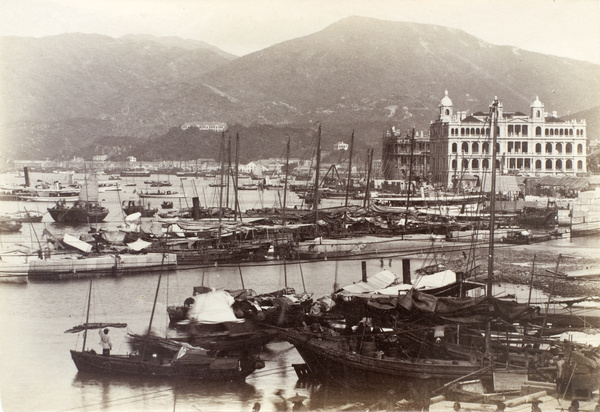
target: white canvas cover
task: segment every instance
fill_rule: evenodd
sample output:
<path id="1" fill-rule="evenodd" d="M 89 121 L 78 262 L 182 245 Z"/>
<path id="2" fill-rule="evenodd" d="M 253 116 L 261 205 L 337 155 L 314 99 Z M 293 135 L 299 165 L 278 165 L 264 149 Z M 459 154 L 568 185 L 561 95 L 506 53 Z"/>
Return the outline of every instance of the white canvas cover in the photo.
<path id="1" fill-rule="evenodd" d="M 450 270 L 445 270 L 429 275 L 417 276 L 412 285 L 406 284 L 396 285 L 377 291 L 377 293 L 384 295 L 389 295 L 394 296 L 403 291 L 405 292 L 413 288 L 420 290 L 425 290 L 445 286 L 456 282 L 456 273 Z"/>
<path id="2" fill-rule="evenodd" d="M 357 293 L 355 294 L 373 292 L 387 287 L 393 283 L 396 279 L 396 275 L 388 270 L 385 270 L 367 278 L 367 282 L 362 281 L 354 284 L 343 287 L 343 290 L 350 293 Z"/>
<path id="3" fill-rule="evenodd" d="M 135 251 L 140 251 L 146 248 L 152 244 L 151 242 L 144 241 L 141 239 L 139 239 L 134 242 L 126 244 L 129 248 Z"/>
<path id="4" fill-rule="evenodd" d="M 211 324 L 226 322 L 243 322 L 243 319 L 236 318 L 232 308 L 235 299 L 227 292 L 223 291 L 211 291 L 211 292 L 199 294 L 194 296 L 195 303 L 190 308 L 188 312 L 188 319 L 197 321 L 198 323 Z"/>
<path id="5" fill-rule="evenodd" d="M 92 251 L 92 245 L 89 244 L 83 241 L 82 241 L 76 237 L 68 234 L 65 234 L 63 238 L 63 242 L 71 246 L 76 248 L 81 251 L 85 253 L 88 253 Z"/>

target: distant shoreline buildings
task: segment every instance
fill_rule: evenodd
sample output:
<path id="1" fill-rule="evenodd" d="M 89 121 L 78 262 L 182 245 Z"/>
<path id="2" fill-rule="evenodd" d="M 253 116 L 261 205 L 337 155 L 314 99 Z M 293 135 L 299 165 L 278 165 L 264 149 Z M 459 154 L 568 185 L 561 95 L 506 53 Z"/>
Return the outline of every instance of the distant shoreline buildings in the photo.
<path id="1" fill-rule="evenodd" d="M 209 122 L 203 121 L 205 122 L 188 122 L 184 123 L 181 127 L 182 130 L 186 130 L 192 127 L 198 128 L 199 130 L 203 131 L 222 132 L 226 132 L 228 129 L 228 124 L 225 122 Z"/>

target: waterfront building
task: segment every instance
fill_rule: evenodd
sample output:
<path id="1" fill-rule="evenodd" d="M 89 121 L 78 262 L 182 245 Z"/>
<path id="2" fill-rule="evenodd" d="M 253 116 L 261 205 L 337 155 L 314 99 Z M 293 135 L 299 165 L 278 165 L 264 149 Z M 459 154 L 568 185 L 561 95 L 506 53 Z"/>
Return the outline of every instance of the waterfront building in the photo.
<path id="1" fill-rule="evenodd" d="M 412 180 L 423 180 L 428 177 L 429 169 L 429 158 L 430 152 L 429 143 L 429 136 L 424 135 L 423 131 L 415 133 L 414 143 L 410 132 L 403 133 L 392 127 L 384 134 L 382 156 L 382 166 L 383 178 L 386 180 L 407 180 L 412 166 Z"/>
<path id="2" fill-rule="evenodd" d="M 342 150 L 347 151 L 349 148 L 349 144 L 348 144 L 341 141 L 333 145 L 333 150 L 336 151 Z"/>
<path id="3" fill-rule="evenodd" d="M 529 114 L 505 111 L 500 101 L 497 134 L 497 150 L 496 166 L 500 174 L 540 177 L 551 175 L 566 176 L 583 176 L 587 173 L 586 156 L 586 120 L 560 119 L 556 111 L 549 115 L 543 104 L 537 96 L 530 106 Z M 448 187 L 457 185 L 463 175 L 476 176 L 481 179 L 490 171 L 491 143 L 489 113 L 481 111 L 468 115 L 466 111 L 455 111 L 447 90 L 440 104 L 438 117 L 430 126 L 431 167 L 432 183 Z"/>
<path id="4" fill-rule="evenodd" d="M 225 122 L 186 122 L 181 127 L 182 130 L 186 130 L 191 127 L 195 127 L 200 130 L 204 131 L 223 132 L 228 131 L 228 124 Z"/>

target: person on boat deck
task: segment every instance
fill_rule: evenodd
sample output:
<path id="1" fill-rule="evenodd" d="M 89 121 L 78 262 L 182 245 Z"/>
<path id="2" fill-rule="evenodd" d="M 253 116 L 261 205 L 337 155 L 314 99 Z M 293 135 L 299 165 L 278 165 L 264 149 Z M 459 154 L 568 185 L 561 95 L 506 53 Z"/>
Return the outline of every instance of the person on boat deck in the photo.
<path id="1" fill-rule="evenodd" d="M 100 343 L 102 347 L 103 351 L 103 356 L 108 356 L 110 355 L 110 351 L 112 348 L 112 343 L 110 337 L 108 336 L 109 330 L 108 328 L 103 329 L 105 330 L 100 329 L 99 331 L 100 339 L 101 339 Z"/>

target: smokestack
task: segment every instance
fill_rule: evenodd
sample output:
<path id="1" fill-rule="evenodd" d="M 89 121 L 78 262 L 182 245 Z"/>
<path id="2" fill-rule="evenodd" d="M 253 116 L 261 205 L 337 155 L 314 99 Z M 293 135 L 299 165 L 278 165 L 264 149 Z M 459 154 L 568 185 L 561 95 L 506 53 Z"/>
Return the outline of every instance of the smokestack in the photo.
<path id="1" fill-rule="evenodd" d="M 403 280 L 403 284 L 412 284 L 411 282 L 410 263 L 410 259 L 402 259 L 402 268 Z"/>
<path id="2" fill-rule="evenodd" d="M 363 282 L 367 282 L 367 270 L 366 266 L 367 262 L 366 261 L 362 261 L 362 280 Z"/>
<path id="3" fill-rule="evenodd" d="M 192 216 L 193 220 L 198 220 L 200 217 L 200 205 L 199 198 L 197 197 L 193 197 L 192 200 L 193 205 Z"/>
<path id="4" fill-rule="evenodd" d="M 29 187 L 31 186 L 30 182 L 29 169 L 26 165 L 24 168 L 24 169 L 25 187 Z"/>

